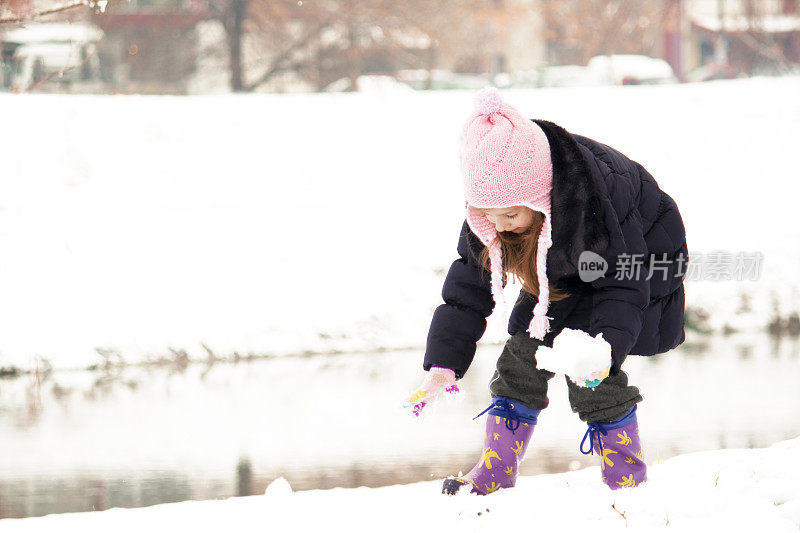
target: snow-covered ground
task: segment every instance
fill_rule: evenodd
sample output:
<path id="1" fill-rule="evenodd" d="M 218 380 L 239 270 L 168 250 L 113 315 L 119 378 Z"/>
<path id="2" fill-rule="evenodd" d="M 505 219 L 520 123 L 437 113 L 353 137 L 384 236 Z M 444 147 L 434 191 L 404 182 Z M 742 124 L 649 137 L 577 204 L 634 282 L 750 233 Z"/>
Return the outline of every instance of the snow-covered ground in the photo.
<path id="1" fill-rule="evenodd" d="M 32 367 L 35 356 L 48 358 L 55 367 L 81 367 L 98 360 L 96 348 L 118 350 L 128 361 L 168 354 L 168 347 L 187 350 L 192 357 L 206 357 L 202 342 L 223 357 L 234 352 L 272 354 L 423 346 L 433 308 L 440 303 L 441 284 L 454 254 L 464 206 L 457 161 L 459 131 L 472 105 L 473 91 L 448 92 L 160 97 L 120 96 L 0 95 L 3 116 L 0 145 L 4 146 L 0 186 L 0 363 Z M 800 77 L 668 86 L 505 91 L 505 98 L 531 116 L 553 120 L 571 130 L 606 142 L 644 164 L 681 207 L 691 251 L 762 251 L 765 260 L 758 282 L 692 282 L 687 289 L 687 304 L 710 310 L 712 327 L 763 328 L 776 305 L 784 315 L 800 306 L 796 267 L 800 262 L 800 231 L 795 220 L 799 163 L 795 151 L 800 127 Z M 506 326 L 494 318 L 484 340 L 502 341 Z M 739 312 L 743 292 L 751 295 L 750 312 Z"/>
<path id="2" fill-rule="evenodd" d="M 0 527 L 5 532 L 73 531 L 92 532 L 161 531 L 171 529 L 198 531 L 353 531 L 501 531 L 505 530 L 626 532 L 663 531 L 797 532 L 800 527 L 800 437 L 762 449 L 709 451 L 683 455 L 649 466 L 647 483 L 637 488 L 611 492 L 600 481 L 599 465 L 569 473 L 519 478 L 516 489 L 500 491 L 485 497 L 461 493 L 453 497 L 440 495 L 441 480 L 380 488 L 338 489 L 294 492 L 284 479 L 275 480 L 263 495 L 212 501 L 172 503 L 137 509 L 111 509 L 104 512 L 63 514 L 17 520 L 4 520 Z"/>

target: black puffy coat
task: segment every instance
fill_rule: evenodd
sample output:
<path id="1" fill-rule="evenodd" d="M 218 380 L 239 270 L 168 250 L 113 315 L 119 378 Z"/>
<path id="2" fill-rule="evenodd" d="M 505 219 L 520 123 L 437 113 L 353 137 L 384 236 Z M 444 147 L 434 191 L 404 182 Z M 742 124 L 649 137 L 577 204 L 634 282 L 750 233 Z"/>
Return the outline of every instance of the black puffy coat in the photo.
<path id="1" fill-rule="evenodd" d="M 684 281 L 688 256 L 684 225 L 674 200 L 659 188 L 655 180 L 642 166 L 610 147 L 585 137 L 573 134 L 550 122 L 534 120 L 544 131 L 549 141 L 553 166 L 553 186 L 551 195 L 552 244 L 547 257 L 548 279 L 572 296 L 549 304 L 550 329 L 543 339 L 545 346 L 552 346 L 553 338 L 565 327 L 582 330 L 594 336 L 600 331 L 612 349 L 612 375 L 617 373 L 628 354 L 653 355 L 673 349 L 684 341 Z M 493 312 L 489 273 L 480 266 L 479 257 L 484 246 L 464 221 L 458 243 L 458 259 L 454 261 L 445 279 L 442 294 L 444 301 L 434 312 L 427 340 L 424 369 L 437 365 L 454 369 L 459 379 L 466 372 L 474 356 L 477 342 L 485 333 L 487 317 Z M 527 330 L 538 297 L 521 290 L 509 321 L 508 333 L 512 335 Z M 578 257 L 587 249 L 606 259 L 609 268 L 604 276 L 591 282 L 583 282 L 578 272 Z M 639 276 L 617 276 L 620 254 L 631 254 L 644 259 Z"/>

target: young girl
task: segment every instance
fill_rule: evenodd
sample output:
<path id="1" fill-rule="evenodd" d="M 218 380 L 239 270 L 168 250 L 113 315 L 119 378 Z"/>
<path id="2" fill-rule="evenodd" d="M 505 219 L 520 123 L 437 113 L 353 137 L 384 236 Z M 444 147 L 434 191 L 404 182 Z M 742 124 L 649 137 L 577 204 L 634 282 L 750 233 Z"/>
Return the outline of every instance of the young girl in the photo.
<path id="1" fill-rule="evenodd" d="M 458 243 L 458 255 L 447 275 L 442 292 L 445 303 L 434 310 L 423 367 L 428 373 L 420 388 L 405 403 L 417 417 L 425 406 L 442 394 L 459 392 L 457 381 L 466 373 L 492 311 L 505 305 L 502 289 L 511 273 L 523 284 L 510 317 L 507 340 L 490 384 L 491 399 L 481 457 L 469 474 L 444 481 L 443 492 L 452 494 L 468 483 L 474 493 L 485 494 L 515 485 L 518 466 L 525 453 L 541 410 L 548 406 L 547 386 L 554 373 L 537 364 L 537 355 L 544 360 L 545 350 L 563 361 L 575 355 L 591 355 L 603 361 L 577 376 L 567 376 L 570 406 L 588 426 L 580 451 L 599 454 L 603 482 L 612 489 L 637 486 L 647 479 L 637 424 L 636 404 L 643 399 L 621 368 L 628 354 L 653 355 L 673 349 L 684 341 L 684 282 L 687 252 L 684 226 L 677 206 L 643 167 L 612 148 L 543 120 L 528 120 L 512 106 L 503 102 L 497 89 L 485 88 L 477 94 L 475 111 L 464 126 L 461 161 L 466 200 L 466 217 Z"/>

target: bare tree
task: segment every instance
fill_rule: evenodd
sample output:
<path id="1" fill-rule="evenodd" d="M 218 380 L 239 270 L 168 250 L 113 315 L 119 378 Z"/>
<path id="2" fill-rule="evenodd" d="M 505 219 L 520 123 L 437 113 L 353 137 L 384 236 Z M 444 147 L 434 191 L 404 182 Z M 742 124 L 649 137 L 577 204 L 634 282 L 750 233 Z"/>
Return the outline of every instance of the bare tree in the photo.
<path id="1" fill-rule="evenodd" d="M 545 20 L 546 38 L 548 45 L 548 60 L 553 63 L 565 63 L 584 64 L 595 55 L 618 53 L 641 53 L 658 57 L 660 42 L 660 27 L 665 14 L 665 3 L 660 0 L 541 0 L 542 12 Z"/>
<path id="2" fill-rule="evenodd" d="M 241 50 L 244 33 L 244 27 L 249 5 L 252 0 L 208 0 L 207 5 L 212 18 L 219 20 L 222 24 L 225 32 L 229 58 L 230 80 L 231 91 L 238 92 L 243 91 Z"/>
<path id="3" fill-rule="evenodd" d="M 248 29 L 251 46 L 248 50 L 247 71 L 251 73 L 244 89 L 252 92 L 280 74 L 292 72 L 311 80 L 316 79 L 316 53 L 324 36 L 332 30 L 332 26 L 337 17 L 337 2 L 318 2 L 313 0 L 276 2 L 267 0 L 254 0 L 251 5 Z"/>
<path id="4" fill-rule="evenodd" d="M 17 24 L 37 19 L 44 16 L 60 13 L 80 7 L 88 7 L 97 11 L 104 10 L 107 4 L 120 2 L 109 2 L 106 0 L 71 0 L 64 2 L 57 3 L 48 8 L 36 10 L 30 9 L 30 3 L 24 0 L 0 0 L 0 24 L 17 23 Z M 8 14 L 1 14 L 5 11 Z"/>
<path id="5" fill-rule="evenodd" d="M 230 53 L 231 86 L 234 91 L 254 91 L 283 73 L 289 73 L 319 89 L 340 78 L 347 78 L 351 89 L 355 89 L 358 77 L 365 72 L 393 71 L 399 68 L 436 68 L 441 61 L 469 71 L 490 71 L 492 57 L 497 55 L 498 44 L 522 6 L 531 6 L 530 2 L 489 2 L 485 0 L 407 0 L 402 3 L 390 0 L 208 0 L 213 16 L 224 23 Z"/>
<path id="6" fill-rule="evenodd" d="M 428 47 L 424 67 L 429 71 L 438 67 L 441 60 L 447 58 L 451 64 L 461 64 L 469 70 L 478 70 L 473 63 L 475 58 L 484 55 L 488 46 L 493 42 L 491 34 L 491 25 L 488 21 L 490 16 L 486 13 L 486 2 L 479 0 L 453 0 L 452 2 L 415 0 L 412 8 L 408 10 L 408 23 L 428 39 Z"/>
<path id="7" fill-rule="evenodd" d="M 800 15 L 800 5 L 796 2 L 782 2 L 780 11 L 776 10 L 774 4 L 753 0 L 741 0 L 741 13 L 747 25 L 738 32 L 730 32 L 727 37 L 732 46 L 737 47 L 742 63 L 741 67 L 750 72 L 756 71 L 759 65 L 768 67 L 777 72 L 789 73 L 793 71 L 799 59 L 791 44 L 784 46 L 779 39 L 779 35 L 790 44 L 793 39 L 795 48 L 800 44 L 800 38 L 796 32 L 786 32 L 782 35 L 770 30 L 769 19 L 784 15 L 796 17 Z M 787 52 L 795 56 L 788 57 Z"/>

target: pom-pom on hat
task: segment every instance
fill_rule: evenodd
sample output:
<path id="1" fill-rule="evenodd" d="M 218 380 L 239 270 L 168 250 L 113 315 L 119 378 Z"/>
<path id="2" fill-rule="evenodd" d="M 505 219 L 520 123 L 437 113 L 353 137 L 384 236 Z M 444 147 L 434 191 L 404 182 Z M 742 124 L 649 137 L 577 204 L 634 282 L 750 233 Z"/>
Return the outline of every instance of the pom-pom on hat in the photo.
<path id="1" fill-rule="evenodd" d="M 531 337 L 542 340 L 550 328 L 551 317 L 546 316 L 549 305 L 549 289 L 546 268 L 547 252 L 552 243 L 551 211 L 552 165 L 549 143 L 545 134 L 535 122 L 526 118 L 514 107 L 504 102 L 498 89 L 486 86 L 475 95 L 475 110 L 464 125 L 461 150 L 461 165 L 467 202 L 466 219 L 471 229 L 489 250 L 492 295 L 497 307 L 506 313 L 506 304 L 502 288 L 502 250 L 495 226 L 482 212 L 469 208 L 506 208 L 516 206 L 524 206 L 544 214 L 544 220 L 538 240 L 536 266 L 540 292 L 528 331 Z"/>

